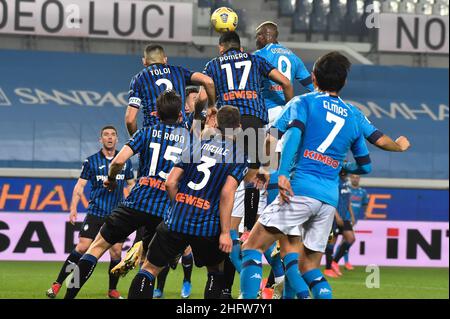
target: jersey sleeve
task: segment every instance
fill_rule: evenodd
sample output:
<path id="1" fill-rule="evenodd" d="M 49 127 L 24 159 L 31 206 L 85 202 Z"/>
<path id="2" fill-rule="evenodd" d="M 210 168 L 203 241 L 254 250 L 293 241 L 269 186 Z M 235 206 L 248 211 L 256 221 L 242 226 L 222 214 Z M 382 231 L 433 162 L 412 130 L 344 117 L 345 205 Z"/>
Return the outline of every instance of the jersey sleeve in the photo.
<path id="1" fill-rule="evenodd" d="M 194 72 L 191 71 L 184 68 L 181 68 L 181 71 L 187 85 L 192 84 L 191 79 Z"/>
<path id="2" fill-rule="evenodd" d="M 265 77 L 268 78 L 269 73 L 274 69 L 276 68 L 264 58 L 259 56 L 255 56 L 255 60 L 257 61 L 259 68 L 260 73 Z"/>
<path id="3" fill-rule="evenodd" d="M 212 61 L 209 61 L 205 66 L 205 67 L 202 73 L 211 77 L 212 77 Z"/>
<path id="4" fill-rule="evenodd" d="M 133 150 L 134 154 L 142 152 L 144 148 L 145 142 L 145 135 L 143 130 L 138 130 L 129 140 L 126 144 L 127 145 Z"/>
<path id="5" fill-rule="evenodd" d="M 298 57 L 296 57 L 297 63 L 297 68 L 296 72 L 295 77 L 300 83 L 300 84 L 306 88 L 311 92 L 314 90 L 312 82 L 311 74 L 310 73 L 304 64 L 302 60 Z"/>
<path id="6" fill-rule="evenodd" d="M 88 159 L 87 159 L 83 162 L 82 169 L 80 174 L 80 178 L 85 180 L 89 180 L 92 175 L 91 172 L 91 168 L 90 163 Z"/>
<path id="7" fill-rule="evenodd" d="M 289 122 L 287 128 L 288 129 L 291 127 L 296 127 L 298 128 L 304 133 L 306 123 L 307 123 L 308 112 L 307 111 L 307 104 L 304 97 L 299 97 L 299 98 L 294 100 L 290 113 L 290 117 Z"/>
<path id="8" fill-rule="evenodd" d="M 370 161 L 369 151 L 367 146 L 365 142 L 364 135 L 360 134 L 353 143 L 351 147 L 351 150 L 355 159 L 356 163 L 360 166 L 370 164 L 371 160 Z"/>
<path id="9" fill-rule="evenodd" d="M 375 144 L 375 143 L 379 138 L 383 136 L 383 133 L 375 127 L 365 115 L 356 107 L 352 105 L 353 109 L 356 112 L 356 116 L 358 120 L 359 127 L 361 131 L 364 136 L 371 144 Z"/>
<path id="10" fill-rule="evenodd" d="M 126 162 L 125 179 L 128 180 L 134 179 L 133 169 L 131 160 L 129 160 Z"/>
<path id="11" fill-rule="evenodd" d="M 291 105 L 288 103 L 285 108 L 282 112 L 275 120 L 271 127 L 272 128 L 276 129 L 279 135 L 274 137 L 280 138 L 286 132 L 288 125 L 290 121 L 290 115 Z"/>
<path id="12" fill-rule="evenodd" d="M 239 184 L 241 183 L 248 171 L 248 164 L 244 163 L 240 163 L 238 164 L 234 164 L 234 166 L 230 171 L 229 176 L 233 177 L 237 182 Z"/>
<path id="13" fill-rule="evenodd" d="M 142 97 L 141 87 L 137 77 L 136 75 L 135 77 L 133 77 L 130 83 L 128 98 L 128 105 L 139 109 L 141 107 Z"/>
<path id="14" fill-rule="evenodd" d="M 369 204 L 369 197 L 366 190 L 363 190 L 362 203 L 363 207 L 364 206 Z"/>

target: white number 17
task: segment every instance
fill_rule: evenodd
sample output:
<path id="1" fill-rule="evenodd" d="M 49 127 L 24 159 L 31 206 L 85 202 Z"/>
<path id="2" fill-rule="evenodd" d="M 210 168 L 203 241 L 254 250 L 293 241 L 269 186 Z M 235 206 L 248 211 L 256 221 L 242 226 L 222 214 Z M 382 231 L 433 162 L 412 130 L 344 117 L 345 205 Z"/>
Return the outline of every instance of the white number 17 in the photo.
<path id="1" fill-rule="evenodd" d="M 332 113 L 328 112 L 327 113 L 326 118 L 327 122 L 331 123 L 332 122 L 336 123 L 336 124 L 331 131 L 327 137 L 317 149 L 318 152 L 323 153 L 329 148 L 340 131 L 343 127 L 345 123 L 345 119 L 342 118 Z"/>

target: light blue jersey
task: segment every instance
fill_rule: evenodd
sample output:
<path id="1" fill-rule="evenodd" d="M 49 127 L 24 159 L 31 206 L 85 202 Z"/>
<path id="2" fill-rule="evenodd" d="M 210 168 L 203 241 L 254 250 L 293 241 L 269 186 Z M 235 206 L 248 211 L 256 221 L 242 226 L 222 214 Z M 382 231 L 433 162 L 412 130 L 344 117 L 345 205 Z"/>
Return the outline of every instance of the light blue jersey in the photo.
<path id="1" fill-rule="evenodd" d="M 297 80 L 310 92 L 314 90 L 312 83 L 310 72 L 306 68 L 302 60 L 291 51 L 280 44 L 276 43 L 271 43 L 253 53 L 264 58 L 275 67 L 294 84 L 294 80 Z M 263 95 L 267 108 L 270 109 L 277 106 L 283 106 L 286 104 L 282 87 L 278 83 L 274 82 L 269 79 L 265 79 L 263 83 Z"/>
<path id="2" fill-rule="evenodd" d="M 369 198 L 366 190 L 360 187 L 355 188 L 351 187 L 351 204 L 353 211 L 355 219 L 355 221 L 365 217 L 365 210 L 369 202 Z"/>
<path id="3" fill-rule="evenodd" d="M 336 96 L 321 92 L 313 92 L 296 97 L 289 102 L 290 112 L 290 117 L 282 152 L 279 174 L 290 177 L 292 189 L 295 195 L 310 197 L 321 201 L 334 207 L 338 206 L 339 193 L 338 189 L 339 181 L 339 173 L 349 150 L 353 152 L 356 164 L 345 163 L 344 168 L 351 173 L 368 173 L 370 169 L 370 159 L 368 150 L 359 124 L 360 120 L 358 115 L 353 108 Z"/>
<path id="4" fill-rule="evenodd" d="M 351 104 L 347 103 L 346 104 L 352 111 L 357 120 L 359 126 L 362 133 L 367 140 L 373 145 L 383 134 L 380 130 L 377 129 L 359 109 Z M 291 106 L 295 104 L 289 103 L 279 116 L 277 118 L 272 125 L 272 128 L 277 128 L 279 135 L 275 137 L 279 138 L 285 133 L 288 127 L 291 120 Z"/>

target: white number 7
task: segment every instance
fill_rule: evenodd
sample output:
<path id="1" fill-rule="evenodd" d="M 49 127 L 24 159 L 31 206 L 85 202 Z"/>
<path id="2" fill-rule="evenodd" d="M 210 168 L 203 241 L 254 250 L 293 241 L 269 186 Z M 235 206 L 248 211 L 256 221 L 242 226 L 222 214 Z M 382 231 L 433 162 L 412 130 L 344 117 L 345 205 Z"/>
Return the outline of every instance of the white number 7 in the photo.
<path id="1" fill-rule="evenodd" d="M 328 112 L 327 113 L 326 118 L 327 122 L 332 123 L 330 122 L 335 122 L 336 124 L 331 131 L 327 137 L 317 149 L 318 152 L 323 153 L 326 151 L 333 142 L 337 135 L 343 127 L 345 123 L 345 119 L 342 118 L 332 113 Z"/>

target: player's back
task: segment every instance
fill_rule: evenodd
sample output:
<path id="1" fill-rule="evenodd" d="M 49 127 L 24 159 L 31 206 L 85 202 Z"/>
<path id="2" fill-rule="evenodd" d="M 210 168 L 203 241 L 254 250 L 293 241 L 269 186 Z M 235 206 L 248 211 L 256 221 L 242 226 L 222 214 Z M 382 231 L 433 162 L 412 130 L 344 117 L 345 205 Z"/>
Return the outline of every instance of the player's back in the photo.
<path id="1" fill-rule="evenodd" d="M 254 54 L 265 58 L 268 62 L 274 66 L 286 77 L 294 84 L 295 79 L 300 80 L 304 86 L 311 84 L 310 75 L 303 62 L 296 54 L 289 49 L 278 43 L 270 43 L 263 48 L 255 52 Z M 268 109 L 278 106 L 283 106 L 286 104 L 282 87 L 278 84 L 271 80 L 266 78 L 263 83 L 263 96 L 265 100 L 265 103 Z"/>
<path id="2" fill-rule="evenodd" d="M 178 157 L 189 142 L 189 133 L 181 124 L 171 125 L 160 123 L 138 130 L 128 142 L 127 145 L 132 149 L 134 153 L 139 153 L 138 181 L 130 194 L 123 203 L 126 206 L 141 211 L 148 212 L 161 217 L 165 212 L 169 203 L 169 199 L 165 190 L 165 182 Z"/>
<path id="3" fill-rule="evenodd" d="M 206 66 L 204 72 L 212 78 L 215 84 L 217 97 L 217 106 L 229 105 L 237 107 L 240 111 L 240 115 L 249 115 L 257 117 L 267 123 L 267 111 L 262 94 L 263 79 L 275 68 L 263 58 L 252 54 L 235 49 L 231 49 L 222 55 L 210 61 Z"/>
<path id="4" fill-rule="evenodd" d="M 195 236 L 213 237 L 219 235 L 220 229 L 219 202 L 222 189 L 228 177 L 233 176 L 239 185 L 246 173 L 247 162 L 246 158 L 241 149 L 237 146 L 235 141 L 225 138 L 218 134 L 215 138 L 204 141 L 199 145 L 194 145 L 191 149 L 191 153 L 183 157 L 183 160 L 176 165 L 184 170 L 183 177 L 179 184 L 179 188 L 175 201 L 168 214 L 166 220 L 168 227 L 173 231 Z"/>
<path id="5" fill-rule="evenodd" d="M 187 85 L 190 84 L 192 73 L 183 67 L 170 65 L 166 64 L 156 63 L 145 68 L 133 77 L 130 84 L 129 101 L 130 106 L 138 108 L 142 108 L 144 117 L 143 127 L 147 127 L 153 125 L 159 122 L 157 115 L 156 100 L 161 93 L 166 90 L 174 90 L 182 97 L 182 106 L 185 102 L 185 90 Z M 182 108 L 183 119 L 186 120 L 184 108 Z"/>
<path id="6" fill-rule="evenodd" d="M 295 125 L 303 131 L 302 142 L 297 155 L 297 160 L 292 179 L 292 188 L 298 190 L 299 195 L 310 196 L 336 207 L 338 200 L 338 181 L 342 163 L 351 147 L 355 156 L 359 156 L 358 146 L 365 141 L 360 132 L 357 120 L 351 108 L 343 101 L 339 97 L 320 92 L 314 92 L 297 97 L 291 101 L 293 107 L 291 111 L 291 125 Z"/>

